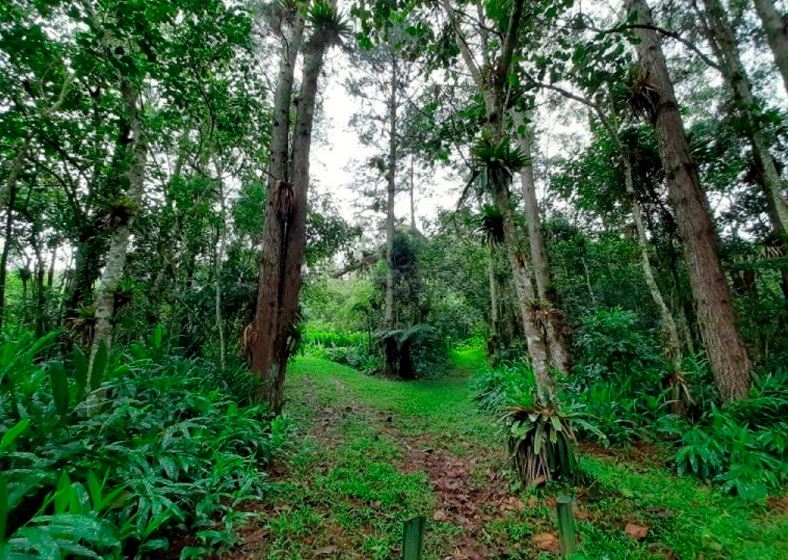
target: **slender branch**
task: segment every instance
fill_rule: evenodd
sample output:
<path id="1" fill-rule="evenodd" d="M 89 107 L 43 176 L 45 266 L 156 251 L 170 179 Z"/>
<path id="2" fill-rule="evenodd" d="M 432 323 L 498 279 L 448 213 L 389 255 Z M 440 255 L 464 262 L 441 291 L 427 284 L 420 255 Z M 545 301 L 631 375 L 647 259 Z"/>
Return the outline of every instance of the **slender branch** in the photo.
<path id="1" fill-rule="evenodd" d="M 685 46 L 693 52 L 706 64 L 710 67 L 720 71 L 720 66 L 710 58 L 697 47 L 688 40 L 683 38 L 677 33 L 652 24 L 627 23 L 619 25 L 610 29 L 600 29 L 590 25 L 586 21 L 585 25 L 587 29 L 595 32 L 604 34 L 619 33 L 623 31 L 635 29 L 642 29 L 651 30 L 673 39 Z"/>

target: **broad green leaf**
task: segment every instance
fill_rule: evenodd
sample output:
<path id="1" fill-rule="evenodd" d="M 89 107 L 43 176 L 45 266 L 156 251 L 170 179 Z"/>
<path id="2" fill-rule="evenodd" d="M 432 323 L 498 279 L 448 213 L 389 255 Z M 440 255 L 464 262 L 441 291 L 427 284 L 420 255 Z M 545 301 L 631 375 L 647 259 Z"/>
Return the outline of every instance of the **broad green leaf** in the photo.
<path id="1" fill-rule="evenodd" d="M 92 370 L 90 376 L 90 389 L 95 390 L 100 387 L 106 367 L 108 363 L 108 351 L 104 340 L 101 340 L 93 360 Z"/>
<path id="2" fill-rule="evenodd" d="M 66 512 L 70 504 L 70 497 L 72 492 L 70 479 L 65 471 L 64 471 L 60 477 L 55 495 L 54 506 L 54 510 L 56 514 L 61 514 Z"/>
<path id="3" fill-rule="evenodd" d="M 89 366 L 87 357 L 85 355 L 79 348 L 75 346 L 74 351 L 74 357 L 75 377 L 80 391 L 84 391 L 87 387 L 88 370 Z"/>
<path id="4" fill-rule="evenodd" d="M 28 418 L 22 420 L 9 429 L 4 433 L 0 442 L 0 449 L 6 449 L 11 446 L 17 437 L 26 430 L 30 423 L 30 419 Z"/>
<path id="5" fill-rule="evenodd" d="M 54 402 L 58 413 L 61 417 L 65 417 L 68 413 L 69 403 L 69 391 L 68 382 L 65 370 L 61 363 L 54 363 L 49 368 L 49 373 L 50 381 Z"/>

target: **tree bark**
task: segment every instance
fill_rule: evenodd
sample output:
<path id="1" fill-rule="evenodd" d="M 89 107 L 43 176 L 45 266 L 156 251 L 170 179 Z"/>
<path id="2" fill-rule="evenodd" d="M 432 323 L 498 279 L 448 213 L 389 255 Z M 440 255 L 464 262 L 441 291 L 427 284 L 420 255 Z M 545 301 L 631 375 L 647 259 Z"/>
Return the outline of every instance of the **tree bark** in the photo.
<path id="1" fill-rule="evenodd" d="M 286 215 L 289 213 L 294 191 L 289 179 L 289 146 L 291 102 L 293 91 L 295 65 L 302 41 L 304 24 L 299 14 L 294 14 L 296 19 L 288 29 L 282 41 L 282 51 L 274 100 L 268 184 L 262 247 L 258 278 L 256 309 L 251 338 L 251 370 L 260 379 L 255 391 L 257 400 L 271 402 L 270 398 L 275 392 L 276 381 L 279 377 L 278 358 L 274 352 L 278 325 L 283 262 L 282 248 Z"/>
<path id="2" fill-rule="evenodd" d="M 538 308 L 527 264 L 527 258 L 520 246 L 520 241 L 511 212 L 509 195 L 505 187 L 497 187 L 492 191 L 498 208 L 506 208 L 502 213 L 504 233 L 504 241 L 508 258 L 512 272 L 525 335 L 537 389 L 537 401 L 540 405 L 553 407 L 558 404 L 556 386 L 550 371 L 545 339 L 546 313 Z"/>
<path id="3" fill-rule="evenodd" d="M 549 306 L 546 322 L 547 342 L 551 363 L 557 370 L 566 375 L 571 372 L 572 360 L 571 342 L 567 335 L 569 330 L 557 300 L 558 296 L 550 287 L 550 272 L 538 206 L 533 169 L 531 143 L 525 120 L 521 112 L 517 111 L 512 113 L 516 138 L 527 162 L 520 173 L 523 201 L 527 222 L 529 241 L 538 297 L 543 303 Z"/>
<path id="4" fill-rule="evenodd" d="M 298 298 L 302 281 L 301 274 L 306 243 L 306 221 L 308 206 L 310 156 L 314 114 L 319 76 L 322 70 L 325 53 L 331 43 L 329 33 L 324 29 L 317 29 L 305 45 L 301 85 L 293 137 L 292 164 L 293 196 L 286 222 L 283 249 L 280 300 L 274 349 L 276 360 L 276 377 L 272 379 L 266 399 L 274 412 L 280 412 L 283 404 L 283 392 L 287 365 L 296 335 L 295 327 L 298 311 Z"/>
<path id="5" fill-rule="evenodd" d="M 498 297 L 496 293 L 495 262 L 494 249 L 491 243 L 488 249 L 488 276 L 491 310 L 491 330 L 490 337 L 488 341 L 488 354 L 494 357 L 496 356 L 500 347 L 499 328 Z"/>
<path id="6" fill-rule="evenodd" d="M 224 320 L 222 314 L 222 281 L 223 263 L 226 239 L 226 224 L 227 220 L 226 213 L 225 199 L 222 174 L 221 170 L 218 170 L 218 184 L 220 207 L 220 222 L 217 229 L 217 242 L 215 272 L 215 316 L 216 328 L 218 332 L 220 352 L 220 366 L 222 371 L 225 371 L 226 359 L 226 348 L 224 324 Z"/>
<path id="7" fill-rule="evenodd" d="M 112 232 L 106 265 L 102 274 L 95 305 L 95 325 L 91 349 L 89 375 L 97 352 L 102 341 L 110 351 L 113 335 L 113 323 L 115 294 L 124 273 L 129 238 L 131 227 L 143 201 L 145 175 L 148 152 L 148 142 L 143 120 L 140 93 L 137 88 L 125 79 L 121 79 L 121 90 L 126 116 L 132 130 L 133 142 L 127 172 L 128 189 L 126 195 L 131 206 L 126 209 L 127 217 L 117 225 Z"/>
<path id="8" fill-rule="evenodd" d="M 787 94 L 788 92 L 788 27 L 786 24 L 786 18 L 778 12 L 773 0 L 754 0 L 755 9 L 761 20 L 763 29 L 772 52 L 775 63 L 782 77 Z"/>
<path id="9" fill-rule="evenodd" d="M 660 155 L 667 179 L 669 198 L 675 211 L 703 342 L 706 348 L 719 392 L 725 403 L 748 397 L 752 365 L 745 346 L 736 327 L 734 311 L 730 293 L 718 256 L 716 235 L 699 182 L 695 163 L 690 153 L 673 87 L 657 33 L 653 29 L 644 27 L 634 31 L 639 40 L 636 46 L 642 68 L 656 95 L 650 117 L 657 133 Z M 647 26 L 654 26 L 646 0 L 626 0 L 625 6 L 630 13 L 635 12 L 635 23 Z"/>
<path id="10" fill-rule="evenodd" d="M 743 118 L 753 150 L 753 154 L 760 167 L 766 189 L 766 196 L 770 199 L 779 222 L 778 233 L 785 233 L 788 229 L 788 208 L 783 193 L 783 184 L 773 158 L 762 124 L 762 117 L 757 100 L 753 94 L 750 80 L 741 59 L 734 30 L 730 23 L 725 9 L 720 0 L 702 0 L 705 7 L 705 21 L 704 29 L 714 52 L 718 59 L 721 72 L 733 96 L 735 107 Z"/>
<path id="11" fill-rule="evenodd" d="M 385 328 L 390 331 L 395 328 L 395 301 L 394 294 L 395 274 L 393 257 L 395 230 L 395 208 L 397 151 L 397 90 L 398 90 L 396 61 L 392 56 L 391 64 L 390 91 L 387 105 L 389 130 L 389 142 L 388 165 L 386 177 L 387 181 L 386 255 L 385 315 Z M 384 373 L 391 375 L 403 372 L 397 357 L 397 345 L 395 336 L 388 335 L 383 338 L 384 352 Z"/>
<path id="12" fill-rule="evenodd" d="M 6 218 L 3 249 L 0 255 L 0 332 L 2 332 L 3 321 L 5 308 L 5 295 L 7 279 L 7 264 L 13 237 L 14 215 L 16 200 L 18 182 L 28 156 L 32 136 L 28 135 L 25 141 L 19 148 L 12 164 L 9 175 L 3 188 L 3 193 L 8 197 L 5 201 L 6 211 Z"/>

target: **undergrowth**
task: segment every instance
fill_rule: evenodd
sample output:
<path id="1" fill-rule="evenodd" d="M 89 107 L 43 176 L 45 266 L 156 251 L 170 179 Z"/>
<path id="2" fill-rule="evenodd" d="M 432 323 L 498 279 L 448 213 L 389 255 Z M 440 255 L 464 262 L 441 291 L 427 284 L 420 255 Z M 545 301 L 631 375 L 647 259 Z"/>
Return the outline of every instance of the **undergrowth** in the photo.
<path id="1" fill-rule="evenodd" d="M 110 559 L 150 557 L 156 551 L 169 549 L 171 535 L 186 533 L 193 536 L 180 558 L 196 558 L 233 543 L 232 529 L 247 516 L 235 508 L 244 501 L 260 499 L 271 486 L 261 469 L 288 440 L 289 422 L 272 416 L 262 406 L 238 406 L 247 385 L 240 372 L 228 375 L 199 360 L 185 358 L 168 348 L 159 328 L 148 341 L 131 347 L 126 355 L 111 360 L 100 350 L 88 375 L 86 357 L 77 349 L 72 361 L 45 359 L 54 353 L 55 333 L 39 340 L 28 338 L 4 341 L 0 354 L 0 428 L 3 434 L 0 446 L 0 531 L 4 537 L 2 557 L 20 559 L 53 559 L 70 556 Z"/>

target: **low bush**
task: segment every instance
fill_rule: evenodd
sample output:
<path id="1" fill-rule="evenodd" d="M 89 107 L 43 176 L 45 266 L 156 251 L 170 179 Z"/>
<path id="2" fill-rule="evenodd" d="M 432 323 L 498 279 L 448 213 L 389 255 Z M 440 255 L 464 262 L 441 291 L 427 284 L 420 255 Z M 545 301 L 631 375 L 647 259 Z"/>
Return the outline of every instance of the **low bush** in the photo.
<path id="1" fill-rule="evenodd" d="M 679 474 L 690 474 L 708 482 L 720 483 L 723 492 L 739 495 L 750 500 L 761 500 L 771 491 L 779 488 L 788 481 L 788 394 L 788 376 L 768 376 L 754 388 L 750 399 L 731 404 L 721 410 L 714 406 L 689 430 L 682 436 L 682 444 L 677 453 L 676 464 Z"/>
<path id="2" fill-rule="evenodd" d="M 490 412 L 499 412 L 512 405 L 513 400 L 518 393 L 530 391 L 535 385 L 531 365 L 521 361 L 507 361 L 495 367 L 487 367 L 477 374 L 473 382 L 474 399 L 480 409 Z"/>
<path id="3" fill-rule="evenodd" d="M 167 533 L 187 532 L 195 536 L 196 546 L 184 549 L 180 558 L 194 558 L 232 541 L 232 526 L 246 515 L 233 510 L 239 503 L 260 498 L 270 488 L 262 469 L 288 439 L 288 421 L 272 417 L 263 406 L 241 406 L 221 389 L 212 387 L 218 375 L 202 362 L 173 355 L 164 346 L 160 329 L 147 346 L 133 347 L 126 359 L 110 360 L 101 349 L 88 376 L 86 356 L 76 349 L 73 364 L 41 359 L 55 335 L 40 339 L 7 340 L 0 350 L 0 430 L 0 469 L 0 530 L 8 539 L 3 552 L 10 558 L 59 558 L 72 555 L 99 558 L 149 558 L 153 551 L 169 548 Z"/>

